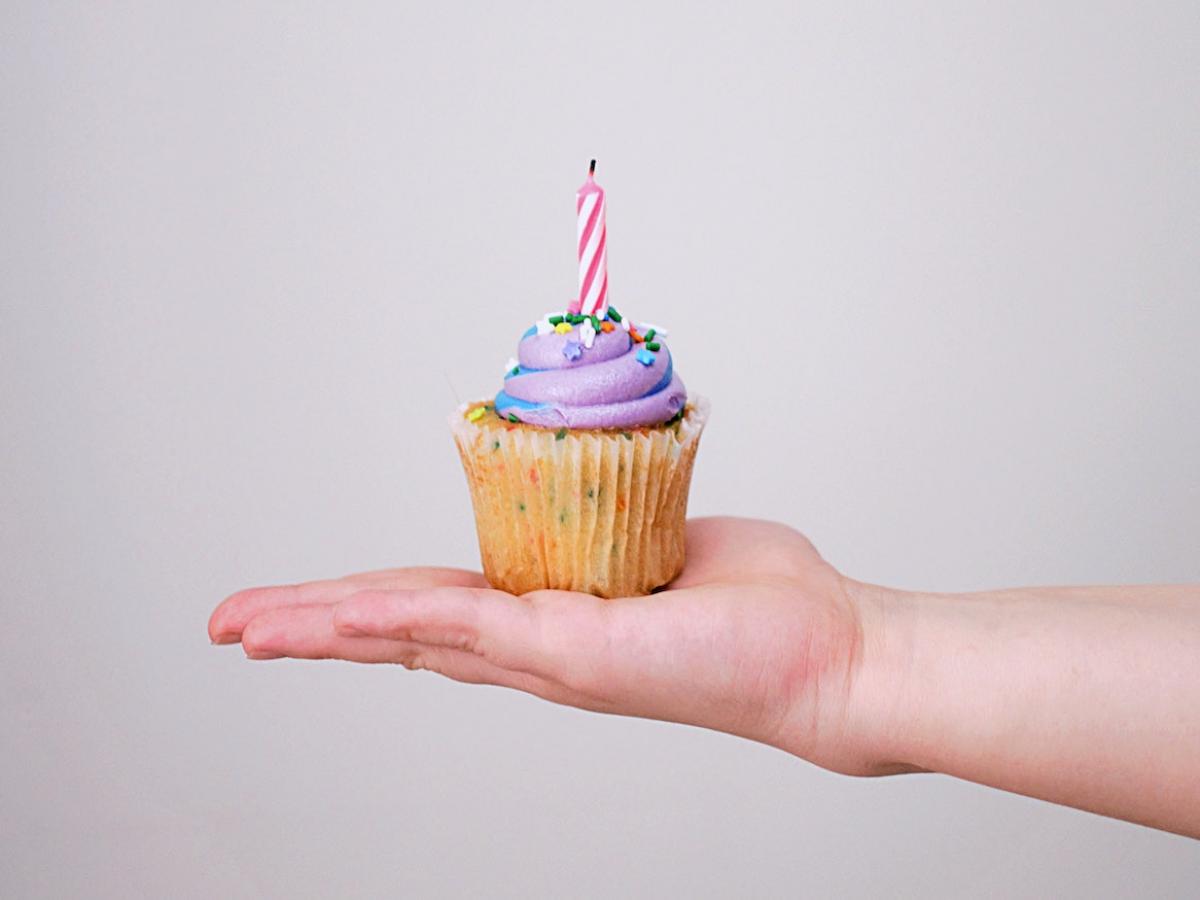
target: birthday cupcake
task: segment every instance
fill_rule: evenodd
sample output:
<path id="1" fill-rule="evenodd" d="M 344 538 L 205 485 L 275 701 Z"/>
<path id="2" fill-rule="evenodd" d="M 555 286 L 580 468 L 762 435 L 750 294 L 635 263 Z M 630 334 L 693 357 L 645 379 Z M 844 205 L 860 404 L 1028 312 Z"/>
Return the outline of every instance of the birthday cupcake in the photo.
<path id="1" fill-rule="evenodd" d="M 604 194 L 590 174 L 579 194 L 580 299 L 561 311 L 546 314 L 521 336 L 516 357 L 506 365 L 503 386 L 494 399 L 465 404 L 451 416 L 452 431 L 462 459 L 473 503 L 484 573 L 492 586 L 517 594 L 544 588 L 582 591 L 605 597 L 641 595 L 667 583 L 679 573 L 684 561 L 684 527 L 692 467 L 707 414 L 707 403 L 689 396 L 674 367 L 664 328 L 631 320 L 607 303 Z"/>

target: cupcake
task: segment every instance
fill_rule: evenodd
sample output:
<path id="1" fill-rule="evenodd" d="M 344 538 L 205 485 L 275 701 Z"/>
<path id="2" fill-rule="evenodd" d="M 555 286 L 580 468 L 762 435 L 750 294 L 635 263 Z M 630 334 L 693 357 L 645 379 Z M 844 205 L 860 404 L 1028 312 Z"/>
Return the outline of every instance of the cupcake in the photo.
<path id="1" fill-rule="evenodd" d="M 484 574 L 494 587 L 518 594 L 545 588 L 583 591 L 607 598 L 645 594 L 672 581 L 684 564 L 687 499 L 694 460 L 707 415 L 707 403 L 689 396 L 673 364 L 665 328 L 634 322 L 607 303 L 607 275 L 604 269 L 604 195 L 590 175 L 579 195 L 581 298 L 561 311 L 545 315 L 520 336 L 516 357 L 506 365 L 503 388 L 493 398 L 463 405 L 451 416 L 451 427 L 466 473 L 474 509 Z"/>

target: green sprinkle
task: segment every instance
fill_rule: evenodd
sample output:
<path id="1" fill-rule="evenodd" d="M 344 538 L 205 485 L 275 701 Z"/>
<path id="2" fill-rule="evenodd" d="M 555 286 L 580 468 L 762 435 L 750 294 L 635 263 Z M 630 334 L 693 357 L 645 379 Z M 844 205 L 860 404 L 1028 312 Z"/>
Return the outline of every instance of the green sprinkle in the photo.
<path id="1" fill-rule="evenodd" d="M 526 510 L 526 506 L 524 502 L 520 502 L 519 501 L 518 506 L 519 511 L 523 512 Z"/>
<path id="2" fill-rule="evenodd" d="M 657 342 L 645 342 L 645 347 L 652 352 L 656 352 L 661 349 L 661 345 Z"/>
<path id="3" fill-rule="evenodd" d="M 655 329 L 651 328 L 644 336 L 644 341 L 652 341 L 656 333 Z"/>
<path id="4" fill-rule="evenodd" d="M 593 499 L 595 495 L 595 488 L 589 488 L 587 494 L 588 499 Z"/>
<path id="5" fill-rule="evenodd" d="M 559 441 L 563 440 L 566 436 L 567 432 L 567 428 L 561 427 L 555 434 L 555 440 Z"/>
<path id="6" fill-rule="evenodd" d="M 571 314 L 567 316 L 567 320 L 570 324 L 575 325 L 579 324 L 583 322 L 585 318 L 582 314 Z"/>
<path id="7" fill-rule="evenodd" d="M 510 372 L 511 375 L 517 375 L 519 372 L 519 366 L 515 367 L 513 367 Z"/>
<path id="8" fill-rule="evenodd" d="M 497 439 L 497 441 L 493 441 L 492 448 L 493 452 L 498 450 L 500 447 L 500 443 Z"/>
<path id="9" fill-rule="evenodd" d="M 607 317 L 613 321 L 619 323 L 622 321 L 622 316 L 615 308 L 610 306 L 607 311 Z"/>
<path id="10" fill-rule="evenodd" d="M 622 432 L 622 436 L 626 439 L 628 440 L 632 440 L 632 435 L 631 433 L 626 431 L 627 432 Z"/>
<path id="11" fill-rule="evenodd" d="M 553 315 L 555 316 L 550 316 L 548 320 L 551 325 L 556 325 L 561 323 L 564 321 L 564 317 L 561 315 Z"/>
<path id="12" fill-rule="evenodd" d="M 518 417 L 513 413 L 509 413 L 507 417 L 510 422 L 514 423 L 518 423 L 519 421 Z"/>
<path id="13" fill-rule="evenodd" d="M 565 509 L 560 511 L 559 518 L 560 523 L 565 523 L 568 517 L 568 513 Z"/>
<path id="14" fill-rule="evenodd" d="M 600 330 L 600 324 L 597 316 L 593 314 L 590 317 L 591 322 L 594 331 L 599 332 Z"/>

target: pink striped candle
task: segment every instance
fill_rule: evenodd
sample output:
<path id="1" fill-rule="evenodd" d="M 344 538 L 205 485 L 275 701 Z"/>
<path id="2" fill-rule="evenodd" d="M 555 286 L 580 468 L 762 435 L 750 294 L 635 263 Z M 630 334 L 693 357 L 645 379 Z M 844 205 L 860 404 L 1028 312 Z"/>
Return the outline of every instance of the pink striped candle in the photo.
<path id="1" fill-rule="evenodd" d="M 595 160 L 591 160 L 588 177 L 577 193 L 579 280 L 579 298 L 572 306 L 583 315 L 595 315 L 602 319 L 607 312 L 608 302 L 605 208 L 605 192 L 594 180 Z"/>

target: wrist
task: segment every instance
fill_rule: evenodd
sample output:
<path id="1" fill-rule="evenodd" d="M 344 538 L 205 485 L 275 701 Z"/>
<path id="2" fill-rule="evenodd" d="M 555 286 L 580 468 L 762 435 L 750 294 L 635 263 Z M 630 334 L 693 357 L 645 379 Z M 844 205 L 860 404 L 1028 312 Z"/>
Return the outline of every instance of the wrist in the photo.
<path id="1" fill-rule="evenodd" d="M 847 744 L 859 762 L 857 774 L 880 775 L 925 771 L 922 762 L 914 757 L 912 733 L 915 722 L 905 702 L 911 691 L 914 663 L 917 655 L 916 634 L 922 608 L 930 599 L 922 595 L 846 579 L 845 591 L 856 609 L 860 624 L 860 640 L 857 653 L 850 663 L 851 667 L 845 717 Z"/>
<path id="2" fill-rule="evenodd" d="M 849 670 L 842 771 L 869 774 L 934 771 L 995 787 L 1191 835 L 1200 834 L 1195 808 L 1183 798 L 1199 796 L 1195 748 L 1200 736 L 1192 710 L 1200 709 L 1195 683 L 1200 617 L 1194 589 L 1166 587 L 1017 589 L 966 594 L 915 594 L 847 581 L 846 594 L 859 615 L 861 639 Z"/>

